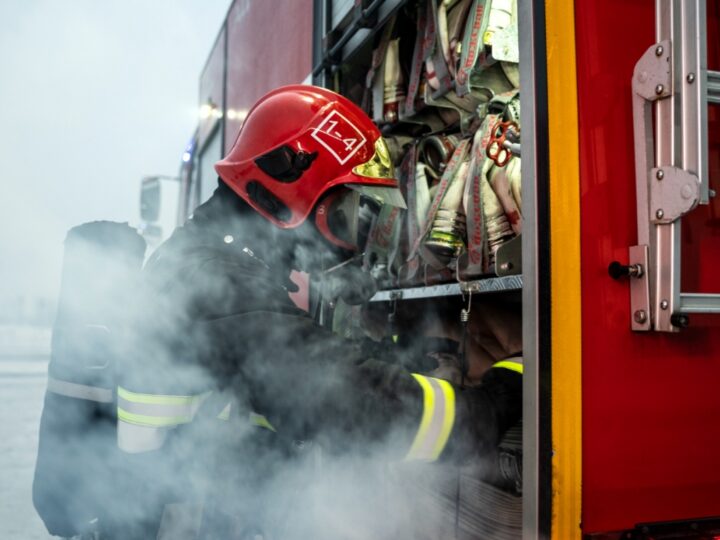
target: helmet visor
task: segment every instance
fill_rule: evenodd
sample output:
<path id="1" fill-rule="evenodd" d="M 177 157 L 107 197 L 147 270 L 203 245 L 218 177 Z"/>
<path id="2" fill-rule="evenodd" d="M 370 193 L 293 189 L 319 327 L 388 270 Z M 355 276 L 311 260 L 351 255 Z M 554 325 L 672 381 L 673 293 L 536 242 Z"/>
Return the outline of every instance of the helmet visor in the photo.
<path id="1" fill-rule="evenodd" d="M 386 205 L 398 207 L 402 209 L 408 209 L 404 198 L 399 188 L 384 186 L 372 186 L 357 184 L 346 184 L 346 187 L 358 192 L 362 195 L 372 200 L 381 206 Z"/>
<path id="2" fill-rule="evenodd" d="M 375 151 L 373 157 L 368 161 L 353 168 L 352 172 L 357 175 L 371 178 L 384 179 L 394 179 L 394 169 L 389 150 L 385 140 L 380 136 L 375 143 Z"/>
<path id="3" fill-rule="evenodd" d="M 379 137 L 375 143 L 375 151 L 373 157 L 365 163 L 357 166 L 353 168 L 353 173 L 359 176 L 384 180 L 395 180 L 393 164 L 387 144 L 383 138 Z M 388 205 L 406 209 L 407 207 L 401 192 L 397 187 L 377 185 L 347 184 L 347 187 L 354 190 L 376 202 L 380 205 Z"/>

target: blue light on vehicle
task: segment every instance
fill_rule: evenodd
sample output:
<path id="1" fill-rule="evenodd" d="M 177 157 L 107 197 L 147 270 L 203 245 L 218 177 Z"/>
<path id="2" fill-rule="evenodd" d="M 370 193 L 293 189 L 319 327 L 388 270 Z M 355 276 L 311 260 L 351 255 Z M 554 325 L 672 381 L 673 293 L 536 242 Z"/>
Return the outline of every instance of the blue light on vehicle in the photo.
<path id="1" fill-rule="evenodd" d="M 182 155 L 182 162 L 187 163 L 191 161 L 193 152 L 194 151 L 195 141 L 194 137 L 189 140 L 186 146 Z"/>

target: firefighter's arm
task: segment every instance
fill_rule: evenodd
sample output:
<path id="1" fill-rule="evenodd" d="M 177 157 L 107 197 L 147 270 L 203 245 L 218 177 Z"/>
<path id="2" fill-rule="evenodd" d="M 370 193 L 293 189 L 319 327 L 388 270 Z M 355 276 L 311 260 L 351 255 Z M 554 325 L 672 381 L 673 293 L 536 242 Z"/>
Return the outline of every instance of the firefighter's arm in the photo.
<path id="1" fill-rule="evenodd" d="M 464 459 L 495 446 L 502 433 L 519 418 L 521 407 L 521 385 L 518 370 L 499 367 L 488 372 L 478 387 L 461 390 L 444 380 L 410 372 L 396 365 L 364 356 L 363 348 L 338 338 L 305 318 L 269 312 L 257 312 L 208 322 L 209 339 L 217 345 L 215 363 L 232 363 L 237 373 L 238 392 L 248 392 L 253 409 L 266 416 L 278 432 L 297 439 L 314 439 L 339 452 L 353 450 L 388 452 L 391 459 L 404 458 L 431 461 L 443 455 Z M 227 373 L 227 365 L 221 371 Z"/>
<path id="2" fill-rule="evenodd" d="M 473 387 L 461 389 L 454 386 L 457 413 L 452 436 L 441 458 L 453 460 L 464 461 L 475 456 L 486 454 L 494 449 L 508 429 L 518 423 L 522 416 L 522 376 L 523 370 L 521 358 L 512 358 L 497 363 L 484 374 L 479 384 Z"/>

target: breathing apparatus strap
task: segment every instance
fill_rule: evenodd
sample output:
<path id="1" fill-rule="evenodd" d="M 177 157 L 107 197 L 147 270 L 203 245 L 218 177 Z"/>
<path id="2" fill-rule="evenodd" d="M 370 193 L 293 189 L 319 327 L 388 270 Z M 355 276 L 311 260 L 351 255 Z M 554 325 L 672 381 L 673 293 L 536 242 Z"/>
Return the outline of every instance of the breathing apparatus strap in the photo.
<path id="1" fill-rule="evenodd" d="M 80 384 L 59 379 L 52 377 L 48 378 L 47 390 L 52 393 L 72 398 L 93 401 L 99 403 L 113 403 L 113 390 L 109 388 Z"/>

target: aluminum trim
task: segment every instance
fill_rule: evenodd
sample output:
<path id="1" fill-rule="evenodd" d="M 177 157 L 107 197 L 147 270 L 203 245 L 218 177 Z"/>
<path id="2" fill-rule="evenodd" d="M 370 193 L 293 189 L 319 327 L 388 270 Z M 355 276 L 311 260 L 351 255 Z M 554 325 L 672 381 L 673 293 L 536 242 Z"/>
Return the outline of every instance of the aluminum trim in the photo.
<path id="1" fill-rule="evenodd" d="M 378 292 L 368 301 L 375 302 L 429 298 L 444 296 L 455 296 L 467 293 L 479 294 L 486 293 L 519 290 L 523 288 L 523 278 L 517 275 L 471 281 L 467 282 L 442 284 L 430 286 L 384 290 Z"/>
<path id="2" fill-rule="evenodd" d="M 648 261 L 648 245 L 639 245 L 629 247 L 629 264 L 634 265 L 638 264 L 642 266 L 643 270 L 642 275 L 636 278 L 630 278 L 631 314 L 630 319 L 631 325 L 631 329 L 635 331 L 646 331 L 650 330 L 652 326 L 652 322 L 649 298 L 649 291 L 647 265 Z"/>
<path id="3" fill-rule="evenodd" d="M 654 150 L 653 145 L 654 137 L 652 115 L 652 102 L 671 95 L 671 74 L 667 65 L 671 61 L 670 50 L 671 46 L 669 40 L 661 40 L 647 49 L 635 66 L 632 80 L 633 102 L 633 124 L 637 210 L 638 242 L 642 244 L 649 244 L 651 231 L 649 209 L 650 189 L 649 184 L 653 180 L 648 176 L 650 170 L 654 165 Z M 655 89 L 661 85 L 665 91 L 657 95 Z M 659 49 L 663 51 L 661 55 L 656 54 Z"/>
<path id="4" fill-rule="evenodd" d="M 680 287 L 680 244 L 681 222 L 678 220 L 669 224 L 658 224 L 655 228 L 656 247 L 655 262 L 655 281 L 654 296 L 651 288 L 651 293 L 654 318 L 654 329 L 658 331 L 673 332 L 679 331 L 671 322 L 671 317 L 679 303 Z M 667 309 L 662 309 L 663 301 L 668 301 Z"/>
<path id="5" fill-rule="evenodd" d="M 543 2 L 518 2 L 518 18 L 521 89 L 520 100 L 523 113 L 523 131 L 534 136 L 524 137 L 522 143 L 523 158 L 521 164 L 523 215 L 524 220 L 522 237 L 523 279 L 522 301 L 523 307 L 523 352 L 524 360 L 523 395 L 523 540 L 532 540 L 549 533 L 549 516 L 541 516 L 541 511 L 547 503 L 541 504 L 541 488 L 550 489 L 550 486 L 541 486 L 540 459 L 541 436 L 540 425 L 540 379 L 539 375 L 540 357 L 538 340 L 540 329 L 538 311 L 540 302 L 538 296 L 538 271 L 537 262 L 539 254 L 537 218 L 537 179 L 542 174 L 536 151 L 537 144 L 544 139 L 536 137 L 539 123 L 547 134 L 546 109 L 536 110 L 536 99 L 539 92 L 546 93 L 546 68 L 544 20 L 545 6 Z M 543 118 L 538 121 L 537 114 L 544 114 Z M 536 65 L 538 58 L 540 65 Z"/>
<path id="6" fill-rule="evenodd" d="M 670 332 L 678 330 L 671 324 L 670 318 L 675 306 L 675 298 L 673 294 L 673 282 L 679 283 L 679 255 L 675 246 L 675 240 L 679 240 L 680 222 L 676 221 L 670 224 L 660 224 L 650 227 L 649 243 L 650 259 L 649 279 L 650 283 L 650 300 L 654 330 Z M 675 93 L 671 98 L 657 101 L 655 120 L 655 158 L 654 167 L 671 166 L 681 166 L 677 162 L 681 153 L 676 145 L 679 108 Z M 679 33 L 680 19 L 674 15 L 680 12 L 680 0 L 656 0 L 656 41 L 670 40 L 673 45 L 673 58 L 679 58 L 678 49 L 674 39 Z M 663 299 L 668 301 L 669 309 L 662 310 L 660 306 Z M 677 62 L 673 62 L 673 75 L 677 74 Z M 673 90 L 677 92 L 677 82 Z"/>
<path id="7" fill-rule="evenodd" d="M 720 294 L 700 293 L 681 293 L 679 307 L 678 311 L 683 314 L 702 313 L 707 313 L 720 314 Z"/>
<path id="8" fill-rule="evenodd" d="M 704 12 L 705 0 L 682 0 L 680 7 L 680 37 L 675 39 L 675 52 L 680 61 L 675 63 L 675 89 L 678 93 L 681 108 L 679 112 L 681 143 L 682 169 L 695 174 L 700 180 L 700 204 L 707 204 L 708 198 L 707 151 L 702 141 L 707 141 L 707 95 L 706 38 Z"/>

